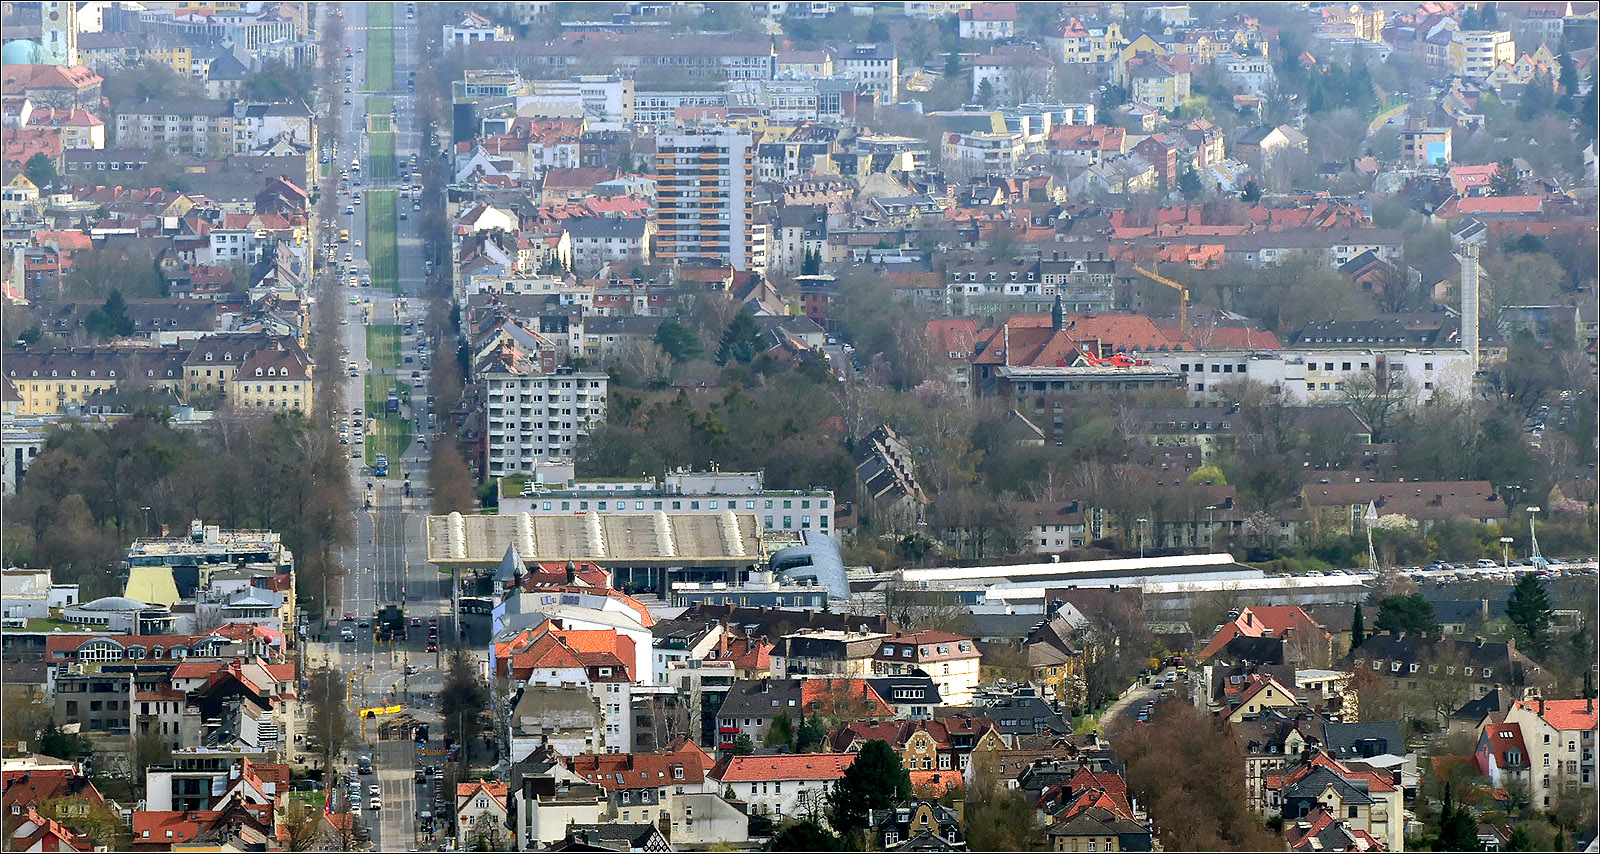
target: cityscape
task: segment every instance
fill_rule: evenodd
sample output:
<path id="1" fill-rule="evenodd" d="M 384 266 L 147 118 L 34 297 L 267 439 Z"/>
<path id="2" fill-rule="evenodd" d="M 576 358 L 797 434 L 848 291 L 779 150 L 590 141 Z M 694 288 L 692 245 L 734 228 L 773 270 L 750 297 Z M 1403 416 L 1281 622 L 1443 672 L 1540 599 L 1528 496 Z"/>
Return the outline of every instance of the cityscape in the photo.
<path id="1" fill-rule="evenodd" d="M 1596 780 L 1600 275 L 1599 2 L 1034 2 L 9 0 L 0 5 L 0 842 L 5 851 L 1055 851 L 1599 851 Z"/>

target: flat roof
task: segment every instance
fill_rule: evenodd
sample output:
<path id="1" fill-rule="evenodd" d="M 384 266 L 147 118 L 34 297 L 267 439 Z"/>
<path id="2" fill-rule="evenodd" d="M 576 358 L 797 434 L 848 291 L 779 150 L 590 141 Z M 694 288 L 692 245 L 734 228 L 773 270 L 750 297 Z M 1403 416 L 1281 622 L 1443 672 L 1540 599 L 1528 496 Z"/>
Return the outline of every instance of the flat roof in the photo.
<path id="1" fill-rule="evenodd" d="M 1045 562 L 965 567 L 908 568 L 900 571 L 901 579 L 907 582 L 957 582 L 1006 581 L 1058 579 L 1063 582 L 1129 575 L 1170 575 L 1176 572 L 1215 572 L 1221 570 L 1259 571 L 1240 564 L 1229 553 L 1213 553 L 1140 558 L 1127 558 L 1065 562 Z"/>
<path id="2" fill-rule="evenodd" d="M 761 526 L 755 514 L 731 512 L 690 514 L 642 513 L 601 513 L 593 511 L 564 515 L 527 514 L 427 516 L 426 535 L 429 562 L 439 566 L 484 568 L 498 565 L 513 545 L 523 563 L 587 561 L 603 565 L 648 566 L 741 566 L 765 562 L 767 554 Z"/>

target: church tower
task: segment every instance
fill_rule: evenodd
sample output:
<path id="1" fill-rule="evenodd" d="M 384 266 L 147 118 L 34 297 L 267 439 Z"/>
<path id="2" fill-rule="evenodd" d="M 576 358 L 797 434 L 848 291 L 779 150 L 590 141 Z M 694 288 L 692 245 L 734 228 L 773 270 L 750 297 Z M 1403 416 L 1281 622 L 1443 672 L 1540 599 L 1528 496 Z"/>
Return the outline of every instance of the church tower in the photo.
<path id="1" fill-rule="evenodd" d="M 41 2 L 41 31 L 42 63 L 66 66 L 76 66 L 80 64 L 77 42 L 78 29 L 77 14 L 77 2 Z"/>

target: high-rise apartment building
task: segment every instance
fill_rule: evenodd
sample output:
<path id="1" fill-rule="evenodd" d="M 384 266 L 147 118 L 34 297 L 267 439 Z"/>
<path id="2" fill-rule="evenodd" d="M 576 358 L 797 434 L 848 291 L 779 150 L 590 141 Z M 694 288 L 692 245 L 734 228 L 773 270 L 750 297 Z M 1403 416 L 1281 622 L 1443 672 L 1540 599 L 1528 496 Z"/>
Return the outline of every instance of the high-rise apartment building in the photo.
<path id="1" fill-rule="evenodd" d="M 694 261 L 699 260 L 719 261 L 740 270 L 753 270 L 754 227 L 751 194 L 754 182 L 754 145 L 750 133 L 728 128 L 711 128 L 664 134 L 657 137 L 657 257 L 662 260 Z"/>
<path id="2" fill-rule="evenodd" d="M 536 463 L 570 460 L 579 439 L 604 422 L 607 397 L 608 375 L 602 372 L 578 372 L 564 366 L 545 374 L 540 367 L 513 347 L 504 347 L 481 363 L 477 371 L 484 381 L 488 397 L 485 409 L 485 476 L 493 477 L 532 472 Z"/>

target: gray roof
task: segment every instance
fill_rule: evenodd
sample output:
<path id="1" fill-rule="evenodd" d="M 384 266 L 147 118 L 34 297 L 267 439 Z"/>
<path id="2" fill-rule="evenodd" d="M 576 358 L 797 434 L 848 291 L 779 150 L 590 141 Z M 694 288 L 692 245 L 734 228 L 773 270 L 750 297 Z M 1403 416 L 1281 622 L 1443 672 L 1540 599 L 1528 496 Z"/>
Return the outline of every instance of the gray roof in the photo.
<path id="1" fill-rule="evenodd" d="M 1345 804 L 1360 804 L 1373 802 L 1364 780 L 1349 780 L 1324 767 L 1319 767 L 1283 790 L 1283 797 L 1286 802 L 1292 799 L 1306 799 L 1315 800 L 1330 786 L 1336 790 Z"/>
<path id="2" fill-rule="evenodd" d="M 780 578 L 789 581 L 814 583 L 827 588 L 829 598 L 846 599 L 850 598 L 850 591 L 838 544 L 831 536 L 816 531 L 803 531 L 803 545 L 778 549 L 771 557 L 769 565 Z"/>
<path id="3" fill-rule="evenodd" d="M 106 596 L 78 606 L 81 610 L 96 611 L 121 611 L 142 609 L 147 607 L 146 603 L 130 598 L 118 596 Z"/>
<path id="4" fill-rule="evenodd" d="M 1386 755 L 1404 756 L 1407 751 L 1398 721 L 1374 721 L 1372 722 L 1344 723 L 1331 722 L 1323 724 L 1323 744 L 1339 760 Z"/>
<path id="5" fill-rule="evenodd" d="M 801 681 L 797 679 L 755 679 L 751 680 L 736 680 L 730 688 L 717 712 L 718 717 L 775 717 L 778 713 L 791 714 L 797 718 L 803 714 L 800 704 L 802 699 Z"/>
<path id="6" fill-rule="evenodd" d="M 1483 616 L 1484 602 L 1474 601 L 1438 601 L 1433 603 L 1437 621 L 1442 624 L 1462 624 L 1471 622 Z M 1487 600 L 1488 618 L 1499 619 L 1506 617 L 1506 601 L 1497 599 Z"/>
<path id="7" fill-rule="evenodd" d="M 891 704 L 895 704 L 894 692 L 896 688 L 922 689 L 924 693 L 918 704 L 925 704 L 932 708 L 942 704 L 942 698 L 937 685 L 931 677 L 915 675 L 870 678 L 866 680 L 876 693 Z"/>
<path id="8" fill-rule="evenodd" d="M 247 104 L 245 108 L 245 115 L 249 117 L 284 116 L 301 117 L 308 117 L 313 114 L 304 103 L 296 100 L 289 101 L 257 102 Z"/>
<path id="9" fill-rule="evenodd" d="M 605 238 L 639 240 L 643 238 L 648 222 L 644 217 L 575 217 L 565 220 L 563 226 L 574 240 L 582 238 Z"/>
<path id="10" fill-rule="evenodd" d="M 233 115 L 232 101 L 220 99 L 155 98 L 141 102 L 128 104 L 119 108 L 119 114 L 130 115 L 180 115 L 217 117 Z"/>
<path id="11" fill-rule="evenodd" d="M 596 316 L 584 318 L 584 335 L 600 334 L 605 335 L 633 335 L 650 336 L 654 335 L 662 322 L 662 318 L 656 317 L 628 316 Z"/>

